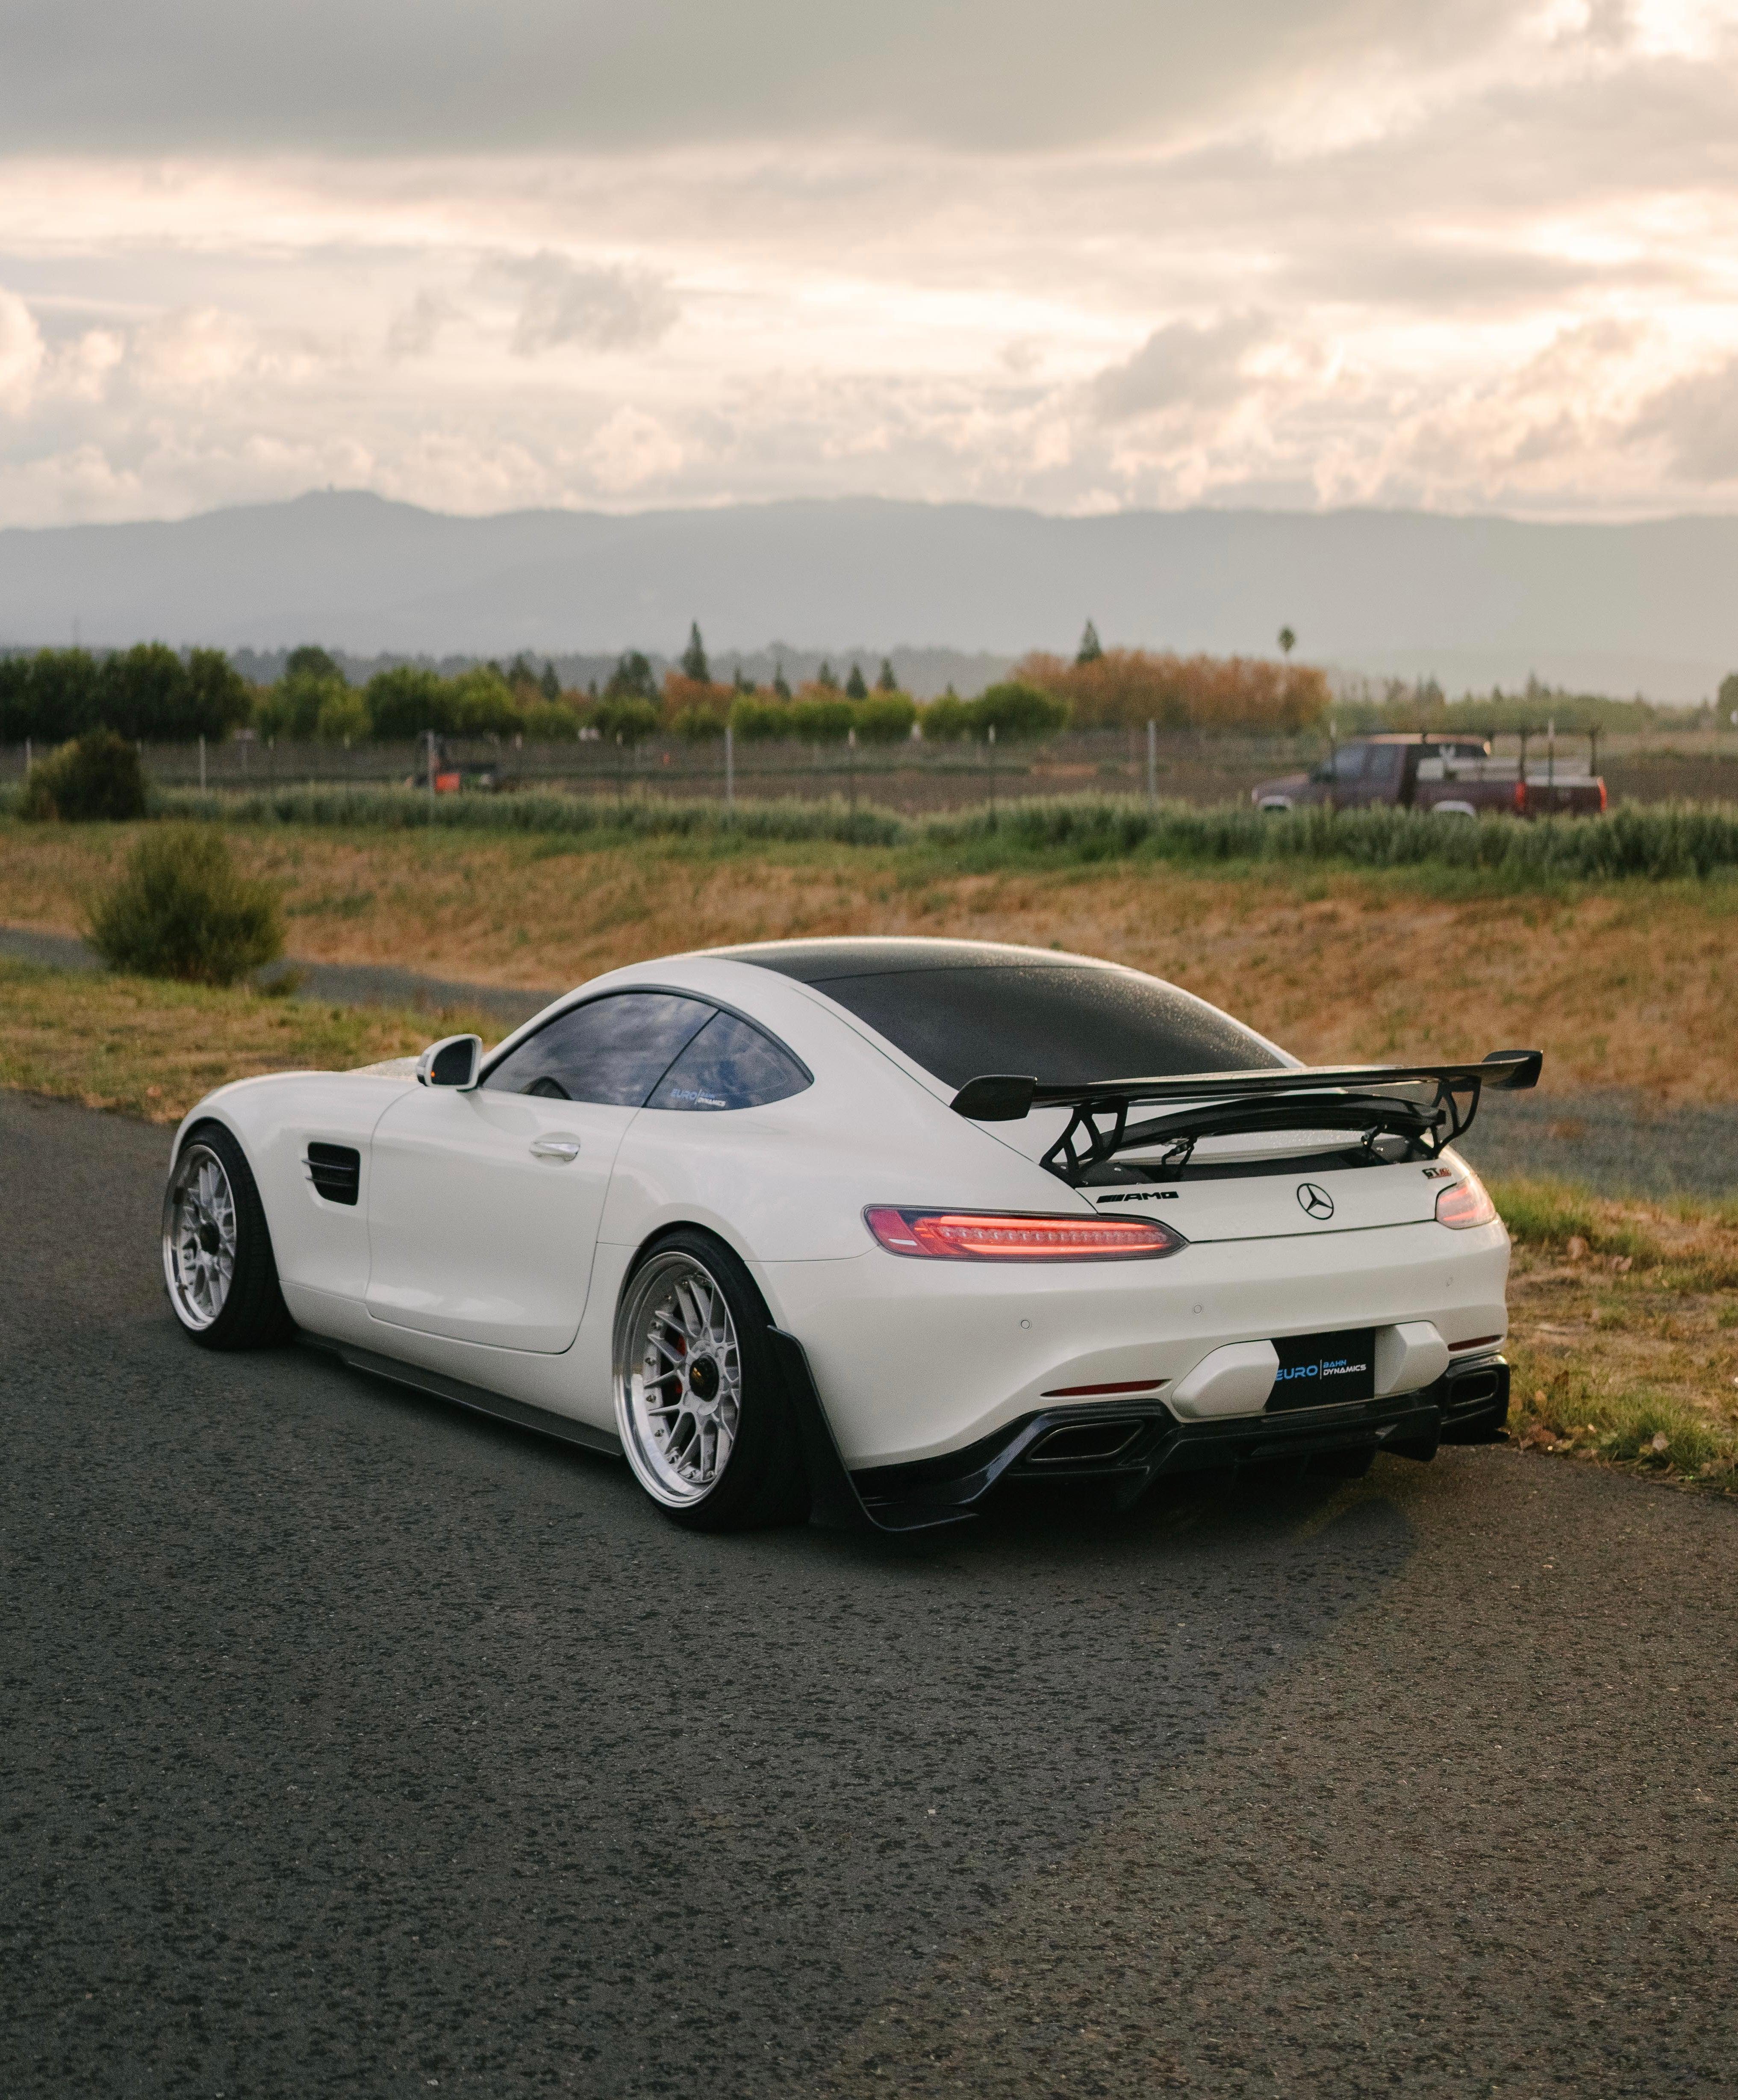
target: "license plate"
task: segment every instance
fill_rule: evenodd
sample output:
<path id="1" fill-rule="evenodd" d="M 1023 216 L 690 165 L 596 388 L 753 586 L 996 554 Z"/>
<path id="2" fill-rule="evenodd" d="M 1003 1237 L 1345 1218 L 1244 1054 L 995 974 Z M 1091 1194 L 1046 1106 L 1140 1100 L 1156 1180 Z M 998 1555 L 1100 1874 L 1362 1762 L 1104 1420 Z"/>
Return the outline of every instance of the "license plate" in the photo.
<path id="1" fill-rule="evenodd" d="M 1266 1411 L 1275 1412 L 1370 1400 L 1374 1394 L 1374 1330 L 1361 1330 L 1275 1339 L 1273 1344 L 1279 1358 L 1279 1369 Z"/>

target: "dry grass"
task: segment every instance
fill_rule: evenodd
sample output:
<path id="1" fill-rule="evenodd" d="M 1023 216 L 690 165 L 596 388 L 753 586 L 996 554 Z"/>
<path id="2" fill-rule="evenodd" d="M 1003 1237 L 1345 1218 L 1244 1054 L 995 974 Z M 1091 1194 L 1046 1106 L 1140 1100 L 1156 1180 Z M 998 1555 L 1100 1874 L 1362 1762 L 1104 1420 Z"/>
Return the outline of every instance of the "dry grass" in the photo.
<path id="1" fill-rule="evenodd" d="M 166 1123 L 176 1123 L 202 1095 L 229 1080 L 276 1070 L 343 1069 L 412 1052 L 443 1034 L 472 1030 L 492 1039 L 499 1027 L 482 1016 L 336 1008 L 290 999 L 94 973 L 64 973 L 0 960 L 0 1083 Z"/>
<path id="2" fill-rule="evenodd" d="M 1396 873 L 1180 874 L 1165 868 L 964 874 L 910 852 L 823 845 L 756 848 L 659 841 L 576 850 L 533 840 L 236 827 L 229 836 L 240 867 L 282 886 L 293 954 L 312 960 L 390 962 L 461 980 L 527 988 L 564 986 L 628 960 L 694 946 L 796 934 L 924 933 L 1012 940 L 1101 953 L 1183 983 L 1312 1059 L 1477 1054 L 1520 1043 L 1546 1050 L 1546 1086 L 1636 1085 L 1672 1100 L 1738 1100 L 1738 1033 L 1727 1024 L 1732 986 L 1738 982 L 1738 893 L 1726 886 L 1632 885 L 1557 896 L 1443 895 Z M 66 829 L 0 823 L 0 922 L 77 932 L 87 898 L 122 862 L 135 827 Z"/>
<path id="3" fill-rule="evenodd" d="M 1526 1448 L 1638 1467 L 1672 1479 L 1738 1492 L 1738 1207 L 1609 1201 L 1548 1184 L 1492 1185 L 1516 1246 L 1510 1292 L 1514 1395 L 1510 1432 Z"/>

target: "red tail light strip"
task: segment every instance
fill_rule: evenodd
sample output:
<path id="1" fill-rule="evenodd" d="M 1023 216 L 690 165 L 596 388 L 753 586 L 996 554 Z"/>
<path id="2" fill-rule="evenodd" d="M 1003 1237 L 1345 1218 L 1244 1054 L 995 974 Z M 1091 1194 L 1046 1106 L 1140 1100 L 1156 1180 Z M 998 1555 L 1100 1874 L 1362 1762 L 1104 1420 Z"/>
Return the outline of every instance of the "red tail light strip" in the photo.
<path id="1" fill-rule="evenodd" d="M 1502 1339 L 1502 1335 L 1493 1334 L 1449 1344 L 1451 1352 L 1462 1352 L 1500 1342 Z"/>
<path id="2" fill-rule="evenodd" d="M 1101 1383 L 1086 1384 L 1045 1391 L 1042 1396 L 1048 1397 L 1092 1396 L 1150 1392 L 1157 1390 L 1169 1382 L 1162 1379 Z"/>
<path id="3" fill-rule="evenodd" d="M 899 1255 L 959 1260 L 1055 1262 L 1158 1258 L 1176 1252 L 1187 1244 L 1180 1235 L 1154 1220 L 1084 1215 L 1032 1215 L 871 1206 L 863 1212 L 866 1224 L 881 1247 Z"/>

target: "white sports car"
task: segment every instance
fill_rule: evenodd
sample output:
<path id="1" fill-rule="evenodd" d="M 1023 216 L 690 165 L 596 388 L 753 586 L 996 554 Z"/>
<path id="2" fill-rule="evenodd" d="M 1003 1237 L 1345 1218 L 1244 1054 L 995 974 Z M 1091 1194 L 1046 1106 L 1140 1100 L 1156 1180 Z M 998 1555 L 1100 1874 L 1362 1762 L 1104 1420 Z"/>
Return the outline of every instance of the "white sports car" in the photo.
<path id="1" fill-rule="evenodd" d="M 1440 1442 L 1493 1436 L 1506 1414 L 1506 1236 L 1479 1180 L 1451 1149 L 1487 1088 L 1534 1085 L 1538 1052 L 1497 1052 L 1480 1064 L 1309 1069 L 1202 999 L 1136 971 L 1065 953 L 951 941 L 843 939 L 779 942 L 682 955 L 611 972 L 558 1001 L 487 1054 L 468 1035 L 389 1065 L 249 1079 L 214 1091 L 181 1124 L 163 1208 L 162 1253 L 170 1304 L 192 1339 L 215 1348 L 262 1345 L 299 1332 L 355 1365 L 626 1458 L 646 1493 L 680 1523 L 718 1529 L 801 1518 L 906 1530 L 965 1518 L 1002 1482 L 1102 1479 L 1127 1503 L 1164 1471 L 1283 1459 L 1357 1473 L 1379 1449 L 1427 1459 Z"/>

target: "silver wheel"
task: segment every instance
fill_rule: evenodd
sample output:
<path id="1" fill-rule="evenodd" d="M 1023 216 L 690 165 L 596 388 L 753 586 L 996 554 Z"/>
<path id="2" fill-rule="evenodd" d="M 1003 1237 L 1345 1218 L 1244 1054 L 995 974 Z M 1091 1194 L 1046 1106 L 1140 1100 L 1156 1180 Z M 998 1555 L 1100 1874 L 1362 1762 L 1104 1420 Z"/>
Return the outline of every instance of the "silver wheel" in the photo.
<path id="1" fill-rule="evenodd" d="M 177 1315 L 187 1327 L 197 1331 L 210 1327 L 222 1312 L 233 1282 L 237 1250 L 237 1214 L 234 1193 L 223 1162 L 208 1145 L 196 1142 L 184 1148 L 164 1198 L 163 1256 L 166 1283 Z"/>
<path id="2" fill-rule="evenodd" d="M 619 1430 L 629 1463 L 642 1486 L 661 1504 L 680 1508 L 702 1501 L 721 1478 L 736 1440 L 741 1411 L 742 1367 L 735 1326 L 721 1285 L 694 1256 L 674 1251 L 651 1257 L 631 1280 L 617 1313 L 615 1341 L 615 1395 Z"/>

